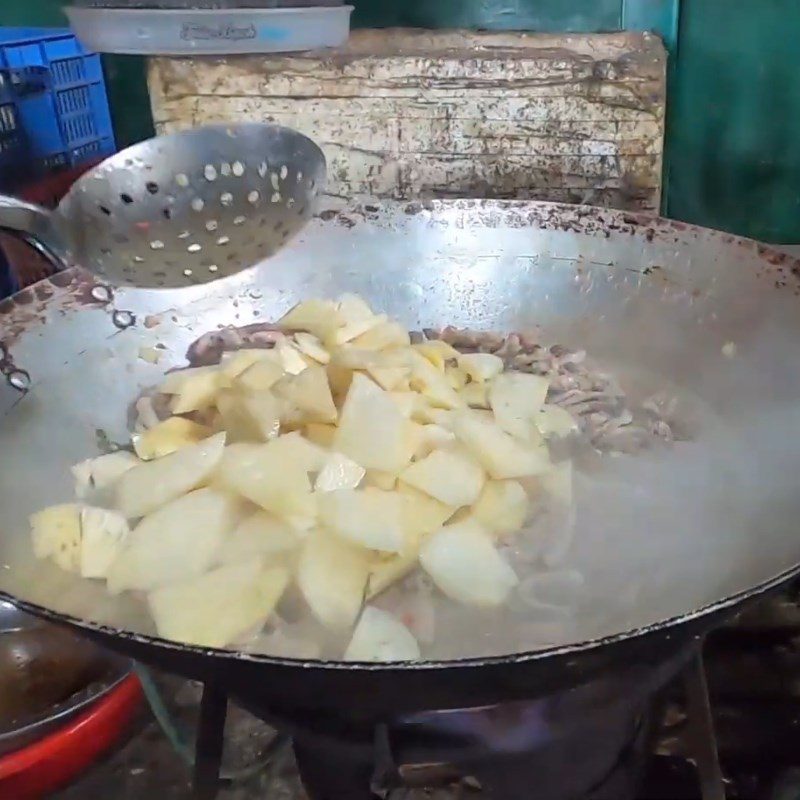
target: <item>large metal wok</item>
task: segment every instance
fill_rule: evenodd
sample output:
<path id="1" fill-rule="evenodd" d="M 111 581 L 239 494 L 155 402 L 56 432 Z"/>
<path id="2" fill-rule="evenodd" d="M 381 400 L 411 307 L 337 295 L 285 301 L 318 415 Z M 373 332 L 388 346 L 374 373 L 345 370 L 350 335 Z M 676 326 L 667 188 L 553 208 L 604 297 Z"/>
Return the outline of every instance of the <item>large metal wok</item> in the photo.
<path id="1" fill-rule="evenodd" d="M 781 585 L 800 570 L 800 497 L 794 488 L 800 469 L 800 265 L 780 252 L 734 237 L 656 218 L 591 208 L 527 202 L 439 201 L 428 204 L 379 204 L 322 213 L 291 246 L 260 267 L 218 283 L 179 290 L 110 289 L 77 269 L 60 273 L 0 304 L 0 503 L 1 507 L 0 592 L 27 610 L 77 627 L 113 649 L 195 679 L 220 681 L 277 713 L 290 708 L 379 718 L 414 709 L 459 707 L 532 696 L 572 686 L 618 667 L 667 663 L 745 602 Z M 509 656 L 393 666 L 291 661 L 230 651 L 183 646 L 155 638 L 135 605 L 32 559 L 25 518 L 33 509 L 69 496 L 69 465 L 98 451 L 98 439 L 125 440 L 130 400 L 171 366 L 184 363 L 185 349 L 205 330 L 275 318 L 302 298 L 334 295 L 351 290 L 411 327 L 448 324 L 506 331 L 539 327 L 545 339 L 588 348 L 597 356 L 639 366 L 689 389 L 718 412 L 724 434 L 715 444 L 722 468 L 732 470 L 730 483 L 714 474 L 707 506 L 688 513 L 675 506 L 676 532 L 663 527 L 670 511 L 653 504 L 653 525 L 644 524 L 636 540 L 620 541 L 608 525 L 587 546 L 609 605 L 620 610 L 600 618 L 581 641 Z M 729 505 L 734 526 L 706 525 L 704 514 Z M 641 588 L 636 602 L 615 603 L 633 581 Z M 163 354 L 158 365 L 141 356 L 154 348 Z M 695 488 L 706 479 L 701 471 L 690 479 Z M 739 444 L 728 450 L 729 432 Z"/>

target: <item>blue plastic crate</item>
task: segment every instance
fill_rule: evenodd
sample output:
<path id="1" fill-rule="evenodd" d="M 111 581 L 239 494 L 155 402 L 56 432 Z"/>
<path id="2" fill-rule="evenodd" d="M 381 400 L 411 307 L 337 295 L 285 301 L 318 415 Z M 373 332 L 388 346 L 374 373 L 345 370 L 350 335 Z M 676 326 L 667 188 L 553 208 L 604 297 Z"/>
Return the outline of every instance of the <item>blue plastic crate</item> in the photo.
<path id="1" fill-rule="evenodd" d="M 115 144 L 102 68 L 99 55 L 86 50 L 69 30 L 42 28 L 0 28 L 0 70 L 9 76 L 5 88 L 16 107 L 35 175 L 60 167 L 72 167 L 91 159 L 100 158 L 115 152 Z M 4 96 L 0 88 L 0 103 Z"/>
<path id="2" fill-rule="evenodd" d="M 27 140 L 19 116 L 17 106 L 13 98 L 13 93 L 7 87 L 9 83 L 8 73 L 0 69 L 0 180 L 4 185 L 17 180 L 24 174 L 28 157 Z"/>

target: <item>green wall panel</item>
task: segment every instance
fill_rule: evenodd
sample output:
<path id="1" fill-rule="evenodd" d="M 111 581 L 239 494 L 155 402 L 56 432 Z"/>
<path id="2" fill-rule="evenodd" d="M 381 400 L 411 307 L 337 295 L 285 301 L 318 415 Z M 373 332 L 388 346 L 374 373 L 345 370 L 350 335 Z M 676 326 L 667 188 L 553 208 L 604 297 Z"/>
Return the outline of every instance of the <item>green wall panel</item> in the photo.
<path id="1" fill-rule="evenodd" d="M 0 26 L 65 26 L 67 22 L 66 18 L 61 12 L 61 7 L 67 4 L 56 0 L 0 0 Z"/>
<path id="2" fill-rule="evenodd" d="M 436 28 L 453 27 L 488 29 L 510 29 L 576 32 L 619 29 L 622 0 L 488 0 L 406 0 L 402 3 L 383 0 L 355 0 L 354 24 L 361 27 L 381 27 L 402 26 Z"/>
<path id="3" fill-rule="evenodd" d="M 668 213 L 679 218 L 772 241 L 800 242 L 800 81 L 798 77 L 797 31 L 800 24 L 800 4 L 795 0 L 687 0 L 682 12 L 678 63 L 671 92 L 668 137 L 670 155 Z"/>

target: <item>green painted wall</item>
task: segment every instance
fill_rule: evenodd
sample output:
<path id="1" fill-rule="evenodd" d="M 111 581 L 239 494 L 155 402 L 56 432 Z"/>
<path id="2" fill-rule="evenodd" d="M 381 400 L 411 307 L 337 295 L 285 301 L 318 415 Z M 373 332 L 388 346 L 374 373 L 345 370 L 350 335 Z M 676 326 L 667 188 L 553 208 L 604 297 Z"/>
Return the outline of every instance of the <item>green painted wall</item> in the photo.
<path id="1" fill-rule="evenodd" d="M 356 0 L 355 26 L 410 26 L 581 31 L 589 30 L 656 29 L 664 36 L 674 56 L 671 63 L 665 180 L 667 213 L 678 218 L 774 241 L 800 241 L 800 86 L 796 37 L 800 22 L 799 0 L 683 0 L 678 30 L 678 0 L 402 0 Z M 105 62 L 119 144 L 127 144 L 149 136 L 152 130 L 141 58 L 108 57 Z M 61 25 L 60 0 L 0 0 L 0 25 Z"/>
<path id="2" fill-rule="evenodd" d="M 678 63 L 670 93 L 668 139 L 670 155 L 668 211 L 669 215 L 771 241 L 800 242 L 800 89 L 797 35 L 800 24 L 800 2 L 792 0 L 684 0 L 680 30 Z"/>
<path id="3" fill-rule="evenodd" d="M 379 0 L 364 0 L 355 3 L 354 24 L 363 27 L 379 27 L 402 26 L 435 28 L 440 27 L 453 27 L 499 29 L 511 28 L 537 30 L 559 31 L 613 30 L 618 27 L 622 0 L 534 0 L 414 0 L 399 2 L 383 2 Z"/>

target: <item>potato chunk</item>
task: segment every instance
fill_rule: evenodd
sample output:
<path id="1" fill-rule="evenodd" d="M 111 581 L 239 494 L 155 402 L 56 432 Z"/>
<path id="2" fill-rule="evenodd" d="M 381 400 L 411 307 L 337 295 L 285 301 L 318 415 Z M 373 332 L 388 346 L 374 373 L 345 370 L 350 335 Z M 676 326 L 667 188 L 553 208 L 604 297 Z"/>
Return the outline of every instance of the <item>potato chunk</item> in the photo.
<path id="1" fill-rule="evenodd" d="M 499 535 L 507 534 L 515 532 L 522 528 L 528 515 L 530 503 L 527 493 L 521 484 L 515 481 L 508 480 L 504 481 L 488 481 L 472 510 L 473 515 L 486 529 Z"/>
<path id="2" fill-rule="evenodd" d="M 333 400 L 327 374 L 325 368 L 319 365 L 314 365 L 308 367 L 297 375 L 287 375 L 274 384 L 272 390 L 275 395 L 291 403 L 302 411 L 308 422 L 332 423 L 336 421 L 338 412 Z"/>
<path id="3" fill-rule="evenodd" d="M 543 404 L 549 387 L 549 381 L 546 377 L 519 372 L 508 372 L 496 376 L 489 387 L 489 400 L 497 423 L 505 432 L 525 442 L 538 442 L 540 437 L 533 421 Z"/>
<path id="4" fill-rule="evenodd" d="M 388 492 L 372 487 L 368 487 L 362 490 L 351 490 L 345 489 L 322 494 L 319 498 L 320 521 L 324 526 L 344 539 L 370 549 L 388 552 L 400 552 L 404 544 L 404 500 L 397 492 Z"/>
<path id="5" fill-rule="evenodd" d="M 186 446 L 195 444 L 209 437 L 212 432 L 210 428 L 183 417 L 174 416 L 160 422 L 155 426 L 132 437 L 132 442 L 137 456 L 141 459 L 147 461 L 168 455 Z"/>
<path id="6" fill-rule="evenodd" d="M 406 421 L 394 400 L 371 380 L 357 372 L 353 377 L 340 417 L 338 430 L 334 443 L 335 449 L 346 455 L 366 469 L 373 469 L 396 474 L 407 464 L 410 457 L 406 442 Z"/>
<path id="7" fill-rule="evenodd" d="M 132 531 L 125 546 L 108 570 L 108 589 L 113 593 L 129 589 L 149 590 L 201 574 L 213 564 L 226 535 L 232 531 L 241 520 L 243 513 L 242 503 L 232 495 L 210 488 L 203 488 L 180 497 L 144 518 Z"/>
<path id="8" fill-rule="evenodd" d="M 335 630 L 347 629 L 353 626 L 361 608 L 365 592 L 369 571 L 369 555 L 366 551 L 326 531 L 317 531 L 310 534 L 305 541 L 298 566 L 297 583 L 313 615 L 324 625 Z"/>
<path id="9" fill-rule="evenodd" d="M 272 613 L 289 581 L 288 571 L 282 567 L 265 568 L 259 558 L 248 562 L 226 565 L 210 572 L 152 592 L 148 596 L 148 603 L 160 637 L 180 642 L 208 647 L 225 647 L 250 632 L 261 628 Z"/>
<path id="10" fill-rule="evenodd" d="M 470 455 L 463 451 L 453 450 L 434 450 L 430 455 L 408 467 L 400 476 L 403 481 L 449 506 L 458 507 L 469 505 L 476 501 L 484 485 L 485 475 L 483 470 Z"/>
<path id="11" fill-rule="evenodd" d="M 225 442 L 224 431 L 189 447 L 185 447 L 161 458 L 138 465 L 124 473 L 116 485 L 117 508 L 129 519 L 145 515 L 199 486 L 208 480 L 222 458 Z"/>
<path id="12" fill-rule="evenodd" d="M 376 662 L 391 662 L 415 660 L 421 657 L 418 643 L 407 627 L 395 617 L 387 612 L 369 605 L 363 611 L 344 655 L 345 661 Z"/>
<path id="13" fill-rule="evenodd" d="M 245 444 L 234 444 L 226 448 L 215 478 L 219 485 L 284 518 L 293 514 L 304 513 L 307 507 L 307 498 L 311 491 L 308 462 L 302 453 L 284 445 L 276 446 L 286 437 L 280 437 L 272 442 L 263 445 Z"/>
<path id="14" fill-rule="evenodd" d="M 542 444 L 534 445 L 520 441 L 501 429 L 496 423 L 482 418 L 476 411 L 465 411 L 452 416 L 452 429 L 456 436 L 479 461 L 493 479 L 497 480 L 537 475 L 547 472 L 551 466 L 548 449 Z"/>
<path id="15" fill-rule="evenodd" d="M 420 563 L 440 590 L 449 597 L 464 604 L 482 607 L 490 607 L 502 605 L 518 582 L 516 574 L 496 550 L 491 538 L 478 522 L 469 520 L 444 527 L 430 536 L 423 545 L 420 554 Z"/>

